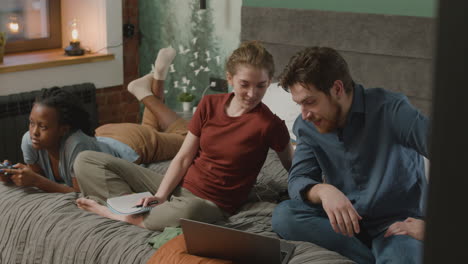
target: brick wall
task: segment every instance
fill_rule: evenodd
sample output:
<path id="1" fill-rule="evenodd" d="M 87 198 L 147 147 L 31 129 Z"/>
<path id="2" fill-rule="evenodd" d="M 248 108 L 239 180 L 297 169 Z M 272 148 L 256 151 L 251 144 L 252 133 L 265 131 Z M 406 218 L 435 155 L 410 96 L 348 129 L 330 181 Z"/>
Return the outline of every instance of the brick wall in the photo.
<path id="1" fill-rule="evenodd" d="M 135 97 L 129 93 L 126 89 L 129 82 L 139 77 L 138 71 L 139 59 L 138 49 L 139 45 L 138 26 L 138 0 L 122 0 L 123 6 L 122 8 L 123 12 L 123 23 L 132 23 L 135 27 L 134 36 L 130 38 L 123 38 L 124 84 L 119 86 L 97 89 L 96 96 L 99 119 L 100 125 L 110 123 L 128 122 L 135 123 L 139 123 L 139 104 Z"/>

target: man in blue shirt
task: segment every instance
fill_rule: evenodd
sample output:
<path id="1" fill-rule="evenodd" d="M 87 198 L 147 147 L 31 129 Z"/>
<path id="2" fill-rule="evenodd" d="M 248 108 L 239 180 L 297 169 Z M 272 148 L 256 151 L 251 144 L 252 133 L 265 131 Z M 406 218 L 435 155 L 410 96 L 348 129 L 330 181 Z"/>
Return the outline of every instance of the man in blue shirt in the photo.
<path id="1" fill-rule="evenodd" d="M 293 100 L 300 105 L 302 114 L 296 120 L 293 129 L 298 140 L 292 166 L 289 172 L 288 188 L 291 199 L 280 204 L 274 211 L 272 222 L 274 231 L 286 239 L 308 241 L 337 252 L 359 263 L 418 263 L 422 256 L 422 242 L 408 235 L 408 232 L 398 232 L 396 223 L 423 217 L 423 198 L 427 183 L 422 155 L 427 157 L 428 151 L 427 143 L 429 127 L 429 120 L 412 106 L 404 95 L 390 92 L 380 88 L 366 89 L 354 83 L 350 75 L 346 61 L 334 49 L 323 47 L 312 47 L 301 51 L 292 58 L 280 78 L 280 85 L 291 92 Z M 393 224 L 393 230 L 387 230 Z"/>

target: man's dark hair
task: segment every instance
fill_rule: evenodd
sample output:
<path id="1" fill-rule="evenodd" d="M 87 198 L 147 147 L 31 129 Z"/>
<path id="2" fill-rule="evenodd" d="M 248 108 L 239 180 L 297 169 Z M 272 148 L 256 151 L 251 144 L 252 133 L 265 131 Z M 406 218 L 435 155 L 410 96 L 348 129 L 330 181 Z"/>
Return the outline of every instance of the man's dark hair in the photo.
<path id="1" fill-rule="evenodd" d="M 86 134 L 90 136 L 94 136 L 94 132 L 91 128 L 90 116 L 88 112 L 84 109 L 83 105 L 80 99 L 69 92 L 62 89 L 58 87 L 53 87 L 48 89 L 46 88 L 42 89 L 40 94 L 35 98 L 35 103 L 41 104 L 55 109 L 58 113 L 59 118 L 58 122 L 62 125 L 69 125 L 72 131 L 80 129 Z"/>
<path id="2" fill-rule="evenodd" d="M 342 56 L 334 49 L 327 47 L 309 47 L 299 52 L 292 57 L 280 76 L 279 81 L 280 86 L 287 91 L 289 91 L 289 87 L 297 83 L 302 85 L 307 88 L 312 84 L 319 90 L 328 95 L 330 94 L 330 90 L 333 85 L 334 81 L 339 80 L 343 82 L 346 93 L 352 91 L 354 84 L 346 62 Z"/>

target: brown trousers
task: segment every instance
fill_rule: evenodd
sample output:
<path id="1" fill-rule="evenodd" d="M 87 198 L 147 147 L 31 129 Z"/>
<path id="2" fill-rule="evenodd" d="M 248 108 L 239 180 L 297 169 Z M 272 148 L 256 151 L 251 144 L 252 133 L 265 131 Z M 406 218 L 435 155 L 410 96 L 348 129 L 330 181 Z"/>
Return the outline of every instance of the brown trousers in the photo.
<path id="1" fill-rule="evenodd" d="M 139 159 L 134 162 L 137 164 L 144 164 L 171 159 L 176 155 L 182 144 L 187 133 L 187 125 L 188 121 L 182 118 L 178 119 L 173 123 L 164 131 L 161 130 L 157 118 L 149 111 L 145 107 L 142 124 L 128 123 L 124 123 L 108 124 L 101 126 L 96 129 L 96 136 L 112 138 L 126 144 L 134 150 L 139 155 Z"/>

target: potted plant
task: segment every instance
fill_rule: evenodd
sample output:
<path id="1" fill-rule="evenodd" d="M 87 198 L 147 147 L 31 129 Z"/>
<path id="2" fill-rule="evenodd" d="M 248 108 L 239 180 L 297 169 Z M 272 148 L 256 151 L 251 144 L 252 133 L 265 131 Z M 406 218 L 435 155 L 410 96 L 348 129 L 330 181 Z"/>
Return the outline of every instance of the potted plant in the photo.
<path id="1" fill-rule="evenodd" d="M 0 32 L 0 63 L 3 63 L 4 51 L 6 43 L 6 37 L 4 32 Z"/>
<path id="2" fill-rule="evenodd" d="M 181 103 L 182 101 L 183 111 L 186 112 L 190 112 L 192 105 L 193 100 L 194 102 L 195 97 L 196 96 L 188 92 L 184 92 L 178 95 L 178 99 Z"/>

